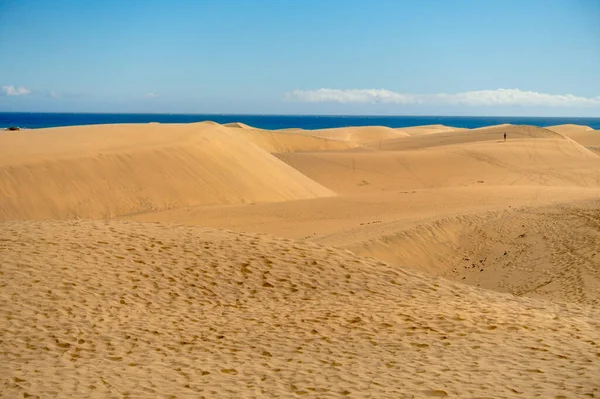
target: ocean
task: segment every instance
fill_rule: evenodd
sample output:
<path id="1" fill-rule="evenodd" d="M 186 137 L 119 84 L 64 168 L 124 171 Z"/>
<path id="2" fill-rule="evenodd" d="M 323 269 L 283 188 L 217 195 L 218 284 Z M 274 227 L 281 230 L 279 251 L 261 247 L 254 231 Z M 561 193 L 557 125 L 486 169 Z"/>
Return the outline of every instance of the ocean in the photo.
<path id="1" fill-rule="evenodd" d="M 273 130 L 288 128 L 316 129 L 355 126 L 362 126 L 375 125 L 396 128 L 422 125 L 439 124 L 463 128 L 473 128 L 506 123 L 532 125 L 542 127 L 560 124 L 575 124 L 586 125 L 596 129 L 600 129 L 600 118 L 568 117 L 477 117 L 455 116 L 328 116 L 306 115 L 244 115 L 222 114 L 111 114 L 89 113 L 0 113 L 0 129 L 12 126 L 29 129 L 65 126 L 102 124 L 145 123 L 153 122 L 166 123 L 190 123 L 210 120 L 219 123 L 240 122 L 254 127 Z"/>

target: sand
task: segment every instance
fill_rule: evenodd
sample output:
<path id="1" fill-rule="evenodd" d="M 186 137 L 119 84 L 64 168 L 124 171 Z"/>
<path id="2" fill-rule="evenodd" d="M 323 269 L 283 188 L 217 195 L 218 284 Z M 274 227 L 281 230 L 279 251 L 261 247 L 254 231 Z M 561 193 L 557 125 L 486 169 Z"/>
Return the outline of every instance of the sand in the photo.
<path id="1" fill-rule="evenodd" d="M 592 129 L 591 127 L 587 126 L 575 125 L 570 124 L 566 125 L 559 125 L 547 127 L 547 129 L 557 132 L 571 139 L 584 146 L 591 151 L 600 154 L 600 131 Z"/>
<path id="2" fill-rule="evenodd" d="M 0 202 L 0 220 L 22 219 L 85 218 L 107 217 L 199 205 L 264 202 L 320 197 L 335 195 L 332 191 L 317 184 L 251 142 L 223 127 L 203 123 L 187 125 L 121 125 L 47 129 L 10 133 L 0 135 Z"/>
<path id="3" fill-rule="evenodd" d="M 396 129 L 380 126 L 362 126 L 360 127 L 352 127 L 325 129 L 309 130 L 304 130 L 296 133 L 315 137 L 332 139 L 345 141 L 359 145 L 378 144 L 383 141 L 395 138 L 408 136 L 408 133 L 403 132 L 401 129 Z"/>
<path id="4" fill-rule="evenodd" d="M 255 144 L 266 151 L 273 153 L 290 153 L 320 151 L 334 151 L 345 150 L 359 147 L 359 144 L 351 141 L 327 138 L 285 131 L 272 131 L 254 128 L 247 125 L 237 123 L 224 125 L 233 130 L 239 135 L 245 139 Z"/>
<path id="5" fill-rule="evenodd" d="M 468 130 L 463 128 L 458 128 L 450 126 L 441 125 L 440 123 L 435 125 L 425 125 L 403 128 L 397 128 L 396 130 L 403 132 L 410 136 L 417 135 L 432 134 L 446 132 L 455 131 L 453 132 L 459 131 L 463 131 Z"/>
<path id="6" fill-rule="evenodd" d="M 497 142 L 479 142 L 448 145 L 438 145 L 402 151 L 341 152 L 280 154 L 279 158 L 319 183 L 341 193 L 349 193 L 394 190 L 411 190 L 428 188 L 478 186 L 570 186 L 597 187 L 600 176 L 598 167 L 600 159 L 593 152 L 570 140 L 560 139 L 522 139 L 510 141 L 499 146 Z"/>
<path id="7" fill-rule="evenodd" d="M 475 398 L 563 398 L 600 396 L 600 159 L 594 130 L 579 126 L 538 127 L 505 125 L 469 130 L 437 125 L 400 129 L 377 127 L 270 131 L 245 125 L 206 122 L 186 125 L 153 124 L 76 127 L 0 133 L 0 367 L 0 397 L 180 398 L 337 397 L 417 398 L 436 397 Z"/>

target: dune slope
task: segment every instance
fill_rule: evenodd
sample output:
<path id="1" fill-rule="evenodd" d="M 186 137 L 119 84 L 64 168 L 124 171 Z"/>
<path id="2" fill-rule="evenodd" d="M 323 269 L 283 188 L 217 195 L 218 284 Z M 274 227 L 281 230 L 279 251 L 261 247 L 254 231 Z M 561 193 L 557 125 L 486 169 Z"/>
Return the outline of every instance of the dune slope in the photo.
<path id="1" fill-rule="evenodd" d="M 379 226 L 381 232 L 361 242 L 350 243 L 347 247 L 355 253 L 365 256 L 372 256 L 400 266 L 405 265 L 424 271 L 431 275 L 441 276 L 479 287 L 512 294 L 561 302 L 585 303 L 597 306 L 600 302 L 600 201 L 593 200 L 532 207 L 506 207 L 500 211 L 476 213 L 442 218 L 420 223 L 416 227 L 394 229 L 390 226 Z"/>
<path id="2" fill-rule="evenodd" d="M 509 186 L 513 185 L 528 186 L 569 186 L 600 187 L 600 157 L 573 141 L 561 138 L 530 138 L 516 139 L 506 142 L 486 141 L 448 145 L 400 151 L 378 151 L 289 154 L 277 155 L 282 160 L 321 184 L 339 193 L 354 193 L 377 192 L 384 190 L 407 190 L 459 186 L 486 185 Z M 422 136 L 425 140 L 433 136 Z"/>
<path id="3" fill-rule="evenodd" d="M 47 129 L 0 134 L 0 220 L 84 217 L 89 219 L 195 205 L 283 201 L 334 195 L 329 191 L 229 129 L 215 124 L 202 123 L 186 125 L 121 125 Z"/>
<path id="4" fill-rule="evenodd" d="M 307 135 L 284 131 L 272 131 L 253 128 L 243 124 L 236 123 L 225 125 L 246 139 L 263 149 L 271 153 L 288 153 L 299 152 L 322 151 L 341 151 L 358 147 L 359 145 L 353 142 L 347 141 Z"/>
<path id="5" fill-rule="evenodd" d="M 406 137 L 408 134 L 399 129 L 395 129 L 382 126 L 359 126 L 357 127 L 350 127 L 310 130 L 303 130 L 297 133 L 316 137 L 347 141 L 353 143 L 360 145 L 378 144 L 383 141 L 401 137 Z"/>
<path id="6" fill-rule="evenodd" d="M 3 287 L 0 293 L 0 363 L 3 367 L 0 392 L 7 397 L 46 397 L 58 394 L 73 397 L 218 397 L 222 398 L 267 397 L 385 397 L 404 398 L 449 397 L 592 397 L 600 394 L 597 377 L 600 373 L 600 313 L 591 307 L 555 304 L 486 291 L 400 269 L 334 249 L 276 238 L 196 228 L 117 222 L 67 222 L 7 222 L 0 227 L 0 266 Z"/>
<path id="7" fill-rule="evenodd" d="M 569 124 L 565 124 L 559 125 L 548 126 L 544 128 L 567 136 L 573 134 L 589 131 L 593 131 L 594 129 L 588 126 L 583 125 Z"/>
<path id="8" fill-rule="evenodd" d="M 600 151 L 600 131 L 595 130 L 587 126 L 567 124 L 569 125 L 559 125 L 547 127 L 546 129 L 554 131 L 563 135 L 564 136 L 569 138 L 584 146 L 594 152 L 599 153 Z"/>
<path id="9" fill-rule="evenodd" d="M 397 128 L 396 130 L 403 132 L 411 136 L 416 136 L 421 135 L 442 133 L 452 131 L 465 131 L 468 129 L 459 128 L 437 124 L 435 125 L 424 125 L 416 126 L 401 128 Z"/>
<path id="10" fill-rule="evenodd" d="M 433 147 L 464 144 L 487 141 L 496 142 L 503 141 L 503 136 L 506 132 L 508 140 L 519 139 L 550 138 L 561 139 L 565 137 L 553 131 L 533 126 L 523 125 L 512 125 L 506 124 L 473 129 L 458 129 L 446 131 L 442 131 L 435 134 L 417 135 L 411 135 L 385 141 L 371 147 L 383 150 L 404 150 L 423 149 Z"/>

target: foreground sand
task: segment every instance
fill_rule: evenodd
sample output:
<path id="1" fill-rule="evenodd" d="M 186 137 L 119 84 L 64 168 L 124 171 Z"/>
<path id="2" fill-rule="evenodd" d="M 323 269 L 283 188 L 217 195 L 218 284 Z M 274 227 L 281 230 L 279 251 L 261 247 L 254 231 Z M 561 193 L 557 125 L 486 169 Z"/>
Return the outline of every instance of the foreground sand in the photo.
<path id="1" fill-rule="evenodd" d="M 338 129 L 267 131 L 240 124 L 221 125 L 207 122 L 185 125 L 119 125 L 0 132 L 0 397 L 193 398 L 288 397 L 475 398 L 522 397 L 563 398 L 600 396 L 600 155 L 600 132 L 573 124 L 543 128 L 505 125 L 469 130 L 438 125 L 399 129 L 364 127 Z"/>
<path id="2" fill-rule="evenodd" d="M 22 222 L 5 224 L 0 234 L 2 265 L 1 317 L 3 374 L 1 387 L 4 397 L 149 397 L 364 397 L 411 398 L 448 396 L 459 397 L 525 397 L 566 398 L 598 395 L 600 368 L 600 311 L 584 305 L 561 305 L 486 291 L 355 256 L 336 249 L 275 238 L 199 228 L 116 222 L 66 222 Z"/>

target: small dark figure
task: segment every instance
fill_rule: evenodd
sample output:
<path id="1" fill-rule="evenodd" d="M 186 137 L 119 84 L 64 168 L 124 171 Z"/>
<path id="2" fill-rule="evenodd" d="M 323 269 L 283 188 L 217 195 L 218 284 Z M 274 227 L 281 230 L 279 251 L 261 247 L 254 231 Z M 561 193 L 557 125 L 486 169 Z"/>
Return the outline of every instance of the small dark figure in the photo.
<path id="1" fill-rule="evenodd" d="M 15 126 L 10 126 L 12 127 L 8 127 L 7 130 L 10 131 L 16 131 L 20 130 L 19 128 Z"/>
<path id="2" fill-rule="evenodd" d="M 504 141 L 506 141 L 507 135 L 508 134 L 504 133 Z"/>

